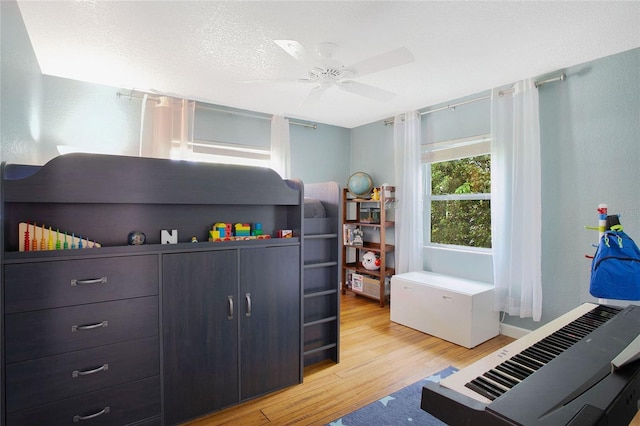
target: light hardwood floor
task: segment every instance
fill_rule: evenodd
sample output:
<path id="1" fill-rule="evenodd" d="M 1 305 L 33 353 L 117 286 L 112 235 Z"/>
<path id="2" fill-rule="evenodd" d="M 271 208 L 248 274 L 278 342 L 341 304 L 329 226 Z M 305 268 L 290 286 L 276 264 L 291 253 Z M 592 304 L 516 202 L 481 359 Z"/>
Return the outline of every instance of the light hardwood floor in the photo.
<path id="1" fill-rule="evenodd" d="M 303 383 L 210 415 L 191 422 L 190 426 L 235 425 L 292 425 L 323 425 L 400 389 L 450 365 L 462 368 L 502 347 L 514 339 L 503 336 L 499 336 L 470 350 L 389 321 L 389 305 L 382 309 L 376 301 L 348 294 L 341 299 L 341 351 L 339 363 L 326 362 L 305 368 Z"/>

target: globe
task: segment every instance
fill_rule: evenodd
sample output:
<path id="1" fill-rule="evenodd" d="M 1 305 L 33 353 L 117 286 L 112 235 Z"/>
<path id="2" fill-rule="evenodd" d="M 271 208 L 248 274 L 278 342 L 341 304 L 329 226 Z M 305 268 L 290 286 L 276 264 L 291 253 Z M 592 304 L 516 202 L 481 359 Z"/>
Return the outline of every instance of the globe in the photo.
<path id="1" fill-rule="evenodd" d="M 349 177 L 347 184 L 347 190 L 353 195 L 357 197 L 362 197 L 368 195 L 371 191 L 373 187 L 373 181 L 371 177 L 366 173 L 362 172 L 356 172 Z"/>

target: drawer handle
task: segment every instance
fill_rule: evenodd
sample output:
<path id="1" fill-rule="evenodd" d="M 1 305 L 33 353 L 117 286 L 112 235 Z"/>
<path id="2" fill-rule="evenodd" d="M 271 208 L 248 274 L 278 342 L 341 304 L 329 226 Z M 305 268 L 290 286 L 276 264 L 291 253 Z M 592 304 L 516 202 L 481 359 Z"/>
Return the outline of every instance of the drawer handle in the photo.
<path id="1" fill-rule="evenodd" d="M 228 296 L 228 318 L 229 320 L 233 319 L 234 313 L 234 307 L 233 296 Z"/>
<path id="2" fill-rule="evenodd" d="M 251 294 L 250 293 L 246 293 L 245 295 L 247 311 L 245 315 L 247 317 L 251 316 L 252 306 L 251 298 Z"/>
<path id="3" fill-rule="evenodd" d="M 106 284 L 107 282 L 107 277 L 100 277 L 102 278 L 90 279 L 72 279 L 71 282 L 71 286 L 73 287 L 78 285 L 93 284 Z"/>
<path id="4" fill-rule="evenodd" d="M 454 298 L 449 296 L 442 296 L 442 299 L 447 302 L 454 302 Z"/>
<path id="5" fill-rule="evenodd" d="M 107 371 L 109 367 L 108 363 L 94 369 L 88 370 L 76 370 L 72 372 L 72 378 L 76 378 L 80 376 L 84 376 L 94 374 L 103 371 Z"/>
<path id="6" fill-rule="evenodd" d="M 72 332 L 87 330 L 89 330 L 99 328 L 103 328 L 108 326 L 108 320 L 107 322 L 106 320 L 101 322 L 93 324 L 87 325 L 73 325 L 72 328 Z"/>
<path id="7" fill-rule="evenodd" d="M 79 421 L 89 420 L 105 414 L 108 414 L 110 411 L 110 407 L 105 407 L 105 408 L 93 414 L 87 415 L 85 416 L 77 415 L 73 417 L 73 422 L 76 423 L 81 422 Z"/>

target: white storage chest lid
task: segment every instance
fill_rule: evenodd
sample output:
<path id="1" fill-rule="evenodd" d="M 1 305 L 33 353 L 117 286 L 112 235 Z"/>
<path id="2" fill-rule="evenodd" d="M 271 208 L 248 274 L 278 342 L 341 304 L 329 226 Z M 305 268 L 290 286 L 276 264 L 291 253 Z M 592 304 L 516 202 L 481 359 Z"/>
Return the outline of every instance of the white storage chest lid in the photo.
<path id="1" fill-rule="evenodd" d="M 490 291 L 494 288 L 493 284 L 459 278 L 426 271 L 415 271 L 392 276 L 392 287 L 395 281 L 404 281 L 444 289 L 458 293 L 472 295 Z"/>

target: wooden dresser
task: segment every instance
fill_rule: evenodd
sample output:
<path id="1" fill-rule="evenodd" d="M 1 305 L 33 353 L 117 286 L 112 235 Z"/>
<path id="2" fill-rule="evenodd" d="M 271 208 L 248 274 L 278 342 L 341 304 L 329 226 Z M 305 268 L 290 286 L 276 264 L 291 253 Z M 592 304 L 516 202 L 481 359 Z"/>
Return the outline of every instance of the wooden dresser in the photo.
<path id="1" fill-rule="evenodd" d="M 299 181 L 284 181 L 268 169 L 200 164 L 141 158 L 76 154 L 56 158 L 43 167 L 3 165 L 2 196 L 3 235 L 2 240 L 2 383 L 0 403 L 2 424 L 9 426 L 54 424 L 123 425 L 177 424 L 302 381 L 302 349 L 301 234 L 303 189 Z M 102 243 L 102 248 L 20 251 L 19 222 L 35 222 Z M 207 242 L 208 231 L 215 222 L 261 223 L 263 230 L 274 238 L 242 241 Z M 146 235 L 147 245 L 127 246 L 128 232 L 141 229 Z M 178 244 L 160 244 L 161 230 L 178 230 Z M 279 228 L 292 230 L 294 238 L 275 238 Z M 193 235 L 200 243 L 190 242 Z"/>

